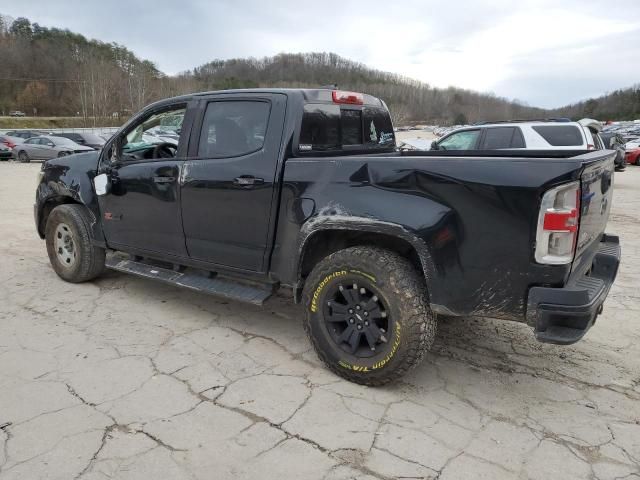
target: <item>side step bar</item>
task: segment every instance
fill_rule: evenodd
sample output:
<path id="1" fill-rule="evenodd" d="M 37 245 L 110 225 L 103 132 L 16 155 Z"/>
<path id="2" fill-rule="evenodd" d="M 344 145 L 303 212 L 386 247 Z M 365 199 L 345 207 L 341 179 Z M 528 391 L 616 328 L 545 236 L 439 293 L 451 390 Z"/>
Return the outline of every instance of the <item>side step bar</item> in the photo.
<path id="1" fill-rule="evenodd" d="M 248 285 L 226 278 L 209 278 L 191 273 L 186 273 L 114 256 L 108 256 L 106 260 L 106 266 L 111 269 L 161 281 L 176 286 L 233 300 L 245 302 L 257 305 L 261 305 L 272 295 L 272 291 L 254 286 Z"/>

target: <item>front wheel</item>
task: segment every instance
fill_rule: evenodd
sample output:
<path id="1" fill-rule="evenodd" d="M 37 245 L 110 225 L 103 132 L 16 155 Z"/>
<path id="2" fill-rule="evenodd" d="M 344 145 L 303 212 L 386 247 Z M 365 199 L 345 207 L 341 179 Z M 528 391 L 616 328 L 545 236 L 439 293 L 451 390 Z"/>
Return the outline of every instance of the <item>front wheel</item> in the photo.
<path id="1" fill-rule="evenodd" d="M 101 274 L 105 266 L 105 250 L 92 244 L 90 227 L 91 221 L 88 210 L 83 206 L 75 204 L 67 204 L 58 206 L 52 210 L 47 220 L 45 231 L 45 236 L 47 251 L 52 267 L 59 277 L 68 282 L 77 283 L 88 281 Z"/>
<path id="2" fill-rule="evenodd" d="M 307 310 L 305 329 L 320 359 L 335 373 L 353 382 L 371 386 L 382 385 L 399 378 L 419 362 L 431 346 L 435 337 L 437 320 L 428 305 L 426 285 L 423 279 L 409 261 L 393 252 L 375 247 L 352 247 L 331 254 L 316 265 L 306 281 L 303 295 Z"/>

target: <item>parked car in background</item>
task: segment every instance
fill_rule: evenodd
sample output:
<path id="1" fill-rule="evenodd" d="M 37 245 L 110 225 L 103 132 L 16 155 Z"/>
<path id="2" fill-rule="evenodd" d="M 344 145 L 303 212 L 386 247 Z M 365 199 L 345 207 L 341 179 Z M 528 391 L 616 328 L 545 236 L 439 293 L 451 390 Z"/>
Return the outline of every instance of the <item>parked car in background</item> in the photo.
<path id="1" fill-rule="evenodd" d="M 640 166 L 640 147 L 638 147 L 638 148 L 627 150 L 625 154 L 625 159 L 626 163 L 631 164 L 638 166 Z"/>
<path id="2" fill-rule="evenodd" d="M 13 155 L 13 149 L 5 144 L 4 143 L 0 143 L 0 161 L 6 161 L 11 159 Z"/>
<path id="3" fill-rule="evenodd" d="M 431 144 L 431 150 L 487 150 L 510 149 L 550 150 L 587 150 L 602 149 L 603 145 L 599 138 L 590 131 L 588 127 L 577 122 L 552 120 L 540 120 L 536 121 L 509 121 L 480 124 L 462 128 L 449 133 Z"/>
<path id="4" fill-rule="evenodd" d="M 52 132 L 37 130 L 14 130 L 6 132 L 6 135 L 10 136 L 15 137 L 21 138 L 25 140 L 33 137 L 45 135 L 50 135 Z"/>
<path id="5" fill-rule="evenodd" d="M 603 142 L 605 150 L 606 149 L 616 150 L 615 165 L 616 170 L 621 171 L 626 168 L 625 153 L 625 143 L 624 139 L 621 134 L 613 132 L 606 132 L 602 131 L 599 135 Z"/>
<path id="6" fill-rule="evenodd" d="M 80 132 L 60 132 L 52 134 L 55 136 L 64 137 L 69 139 L 80 145 L 81 145 L 93 148 L 94 150 L 98 150 L 102 148 L 105 144 L 105 140 L 101 137 L 92 133 Z"/>
<path id="7" fill-rule="evenodd" d="M 80 145 L 64 137 L 50 136 L 40 136 L 27 139 L 24 143 L 20 144 L 17 149 L 17 159 L 21 162 L 26 163 L 32 160 L 47 160 L 53 158 L 60 157 L 76 153 L 81 153 L 95 150 L 93 148 Z"/>
<path id="8" fill-rule="evenodd" d="M 17 137 L 13 137 L 6 135 L 0 135 L 0 143 L 1 143 L 13 149 L 16 145 L 24 142 L 23 138 Z"/>
<path id="9" fill-rule="evenodd" d="M 12 117 L 25 117 L 26 115 L 24 112 L 15 110 L 17 111 L 10 111 L 9 116 Z"/>
<path id="10" fill-rule="evenodd" d="M 633 150 L 639 148 L 640 148 L 640 138 L 630 138 L 625 144 L 625 149 L 626 151 Z"/>

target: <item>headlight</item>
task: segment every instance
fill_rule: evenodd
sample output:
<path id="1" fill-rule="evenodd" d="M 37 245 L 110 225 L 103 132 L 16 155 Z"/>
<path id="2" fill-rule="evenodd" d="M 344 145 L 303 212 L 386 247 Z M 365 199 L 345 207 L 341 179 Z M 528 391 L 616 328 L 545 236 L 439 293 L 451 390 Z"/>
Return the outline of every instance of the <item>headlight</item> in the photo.
<path id="1" fill-rule="evenodd" d="M 40 170 L 42 171 L 38 171 L 36 175 L 37 179 L 37 181 L 36 185 L 38 186 L 43 181 L 44 177 L 44 171 Z"/>

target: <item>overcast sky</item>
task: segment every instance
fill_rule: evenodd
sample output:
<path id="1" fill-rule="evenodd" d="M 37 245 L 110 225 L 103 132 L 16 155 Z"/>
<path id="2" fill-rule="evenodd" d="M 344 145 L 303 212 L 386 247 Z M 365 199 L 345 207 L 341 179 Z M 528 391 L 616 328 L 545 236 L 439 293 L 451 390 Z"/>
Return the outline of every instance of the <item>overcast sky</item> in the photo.
<path id="1" fill-rule="evenodd" d="M 225 0 L 157 0 L 151 1 L 95 0 L 24 0 L 16 1 L 0 0 L 0 12 L 15 17 L 24 16 L 43 25 L 70 29 L 91 38 L 123 44 L 140 56 L 155 62 L 162 71 L 171 74 L 190 69 L 214 59 L 269 56 L 282 52 L 331 51 L 374 68 L 408 76 L 439 87 L 455 86 L 493 93 L 543 107 L 559 106 L 640 82 L 640 0 L 461 0 L 383 1 Z"/>

